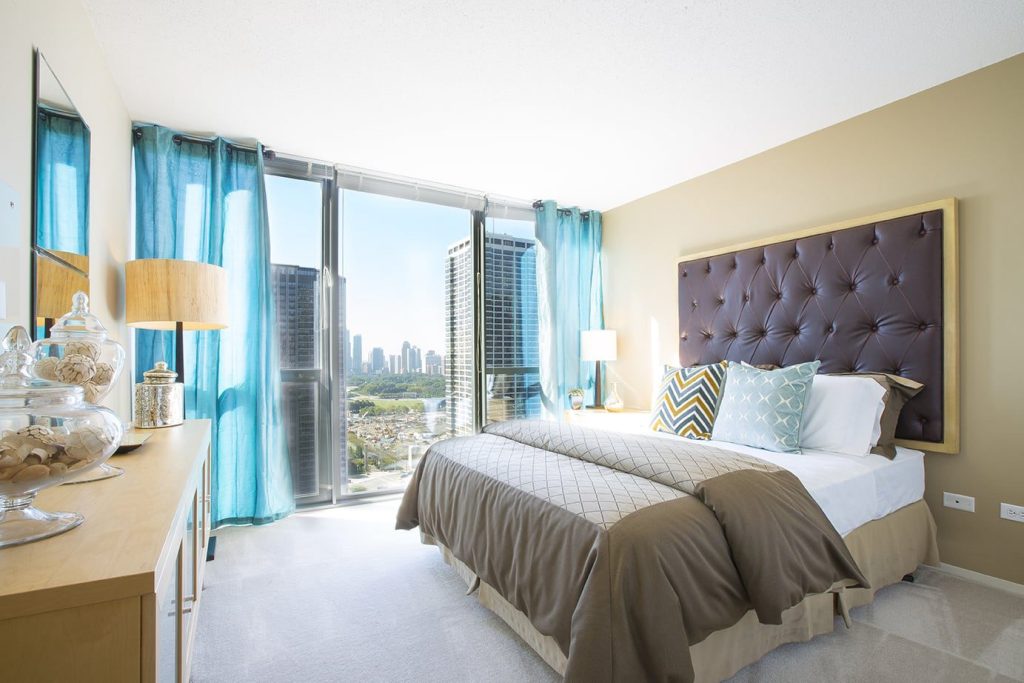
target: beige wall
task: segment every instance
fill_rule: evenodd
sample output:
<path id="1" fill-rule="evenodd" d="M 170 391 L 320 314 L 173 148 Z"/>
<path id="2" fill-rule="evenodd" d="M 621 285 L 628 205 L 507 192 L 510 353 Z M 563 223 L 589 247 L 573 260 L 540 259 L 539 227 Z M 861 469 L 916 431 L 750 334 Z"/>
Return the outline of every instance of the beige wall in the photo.
<path id="1" fill-rule="evenodd" d="M 16 229 L 0 234 L 0 278 L 7 287 L 7 320 L 0 322 L 0 330 L 12 324 L 29 324 L 30 274 L 29 267 L 31 214 L 33 83 L 33 47 L 39 47 L 91 129 L 90 243 L 92 310 L 105 322 L 113 337 L 128 347 L 123 304 L 123 265 L 129 249 L 130 160 L 131 156 L 130 119 L 106 65 L 87 14 L 77 0 L 0 0 L 0 182 L 12 188 L 18 201 Z M 126 372 L 106 402 L 125 419 L 129 419 L 129 378 Z"/>
<path id="2" fill-rule="evenodd" d="M 937 520 L 942 561 L 1024 584 L 1024 524 L 998 519 L 999 501 L 1024 505 L 1024 152 L 1024 54 L 605 213 L 606 326 L 620 331 L 620 361 L 611 365 L 627 404 L 646 408 L 652 389 L 652 368 L 675 359 L 677 330 L 675 259 L 686 253 L 952 196 L 960 198 L 960 220 L 962 360 L 962 451 L 956 456 L 929 454 L 926 460 L 926 498 Z M 976 496 L 976 512 L 972 514 L 941 507 L 943 490 Z"/>

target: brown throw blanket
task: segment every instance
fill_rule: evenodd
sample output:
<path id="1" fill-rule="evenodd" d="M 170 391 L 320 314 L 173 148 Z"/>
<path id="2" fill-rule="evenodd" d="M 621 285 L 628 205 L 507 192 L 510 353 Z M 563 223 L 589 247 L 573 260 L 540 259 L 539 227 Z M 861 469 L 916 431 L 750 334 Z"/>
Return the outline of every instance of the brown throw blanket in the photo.
<path id="1" fill-rule="evenodd" d="M 482 434 L 435 443 L 420 462 L 399 509 L 397 528 L 410 529 L 419 525 L 527 616 L 538 631 L 555 639 L 567 657 L 566 681 L 693 680 L 688 647 L 735 623 L 752 607 L 762 623 L 780 624 L 782 612 L 811 594 L 828 591 L 833 585 L 868 586 L 842 539 L 795 476 L 765 461 L 710 446 L 646 436 L 619 434 L 547 422 L 514 421 L 489 425 Z"/>

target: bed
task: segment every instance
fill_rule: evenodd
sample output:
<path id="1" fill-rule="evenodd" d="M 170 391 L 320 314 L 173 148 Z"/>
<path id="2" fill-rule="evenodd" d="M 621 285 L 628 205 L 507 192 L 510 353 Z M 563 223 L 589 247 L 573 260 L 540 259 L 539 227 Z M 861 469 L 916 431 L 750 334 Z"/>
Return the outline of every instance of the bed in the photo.
<path id="1" fill-rule="evenodd" d="M 903 438 L 894 458 L 824 452 L 772 453 L 736 444 L 639 433 L 614 433 L 568 425 L 521 422 L 491 424 L 479 435 L 442 441 L 425 454 L 402 501 L 397 527 L 419 529 L 424 543 L 435 544 L 485 605 L 501 617 L 566 680 L 722 680 L 785 642 L 802 641 L 832 630 L 835 615 L 871 601 L 875 591 L 938 559 L 934 523 L 924 500 L 923 449 L 954 451 L 957 443 L 955 282 L 950 290 L 950 262 L 955 263 L 955 203 L 946 202 L 809 232 L 783 240 L 683 258 L 678 265 L 681 365 L 727 360 L 785 365 L 815 359 L 829 372 L 878 371 L 920 377 L 928 388 L 905 405 L 896 435 Z"/>

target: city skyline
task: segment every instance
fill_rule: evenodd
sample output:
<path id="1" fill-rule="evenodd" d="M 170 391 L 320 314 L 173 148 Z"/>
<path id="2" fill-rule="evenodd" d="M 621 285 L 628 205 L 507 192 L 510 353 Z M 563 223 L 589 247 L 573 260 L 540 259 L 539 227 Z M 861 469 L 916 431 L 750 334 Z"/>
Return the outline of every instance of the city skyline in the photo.
<path id="1" fill-rule="evenodd" d="M 341 233 L 339 260 L 349 293 L 346 309 L 349 330 L 361 329 L 365 339 L 374 338 L 373 346 L 364 343 L 364 357 L 374 345 L 387 349 L 399 348 L 412 328 L 418 331 L 421 348 L 439 350 L 444 344 L 443 266 L 435 259 L 423 258 L 423 254 L 444 253 L 449 245 L 469 235 L 471 228 L 471 213 L 465 209 L 351 190 L 340 190 L 339 194 Z M 277 264 L 320 269 L 322 257 L 322 195 L 319 183 L 268 175 L 268 209 L 272 225 L 288 224 L 288 230 L 270 230 L 271 261 Z"/>
<path id="2" fill-rule="evenodd" d="M 409 372 L 421 372 L 425 374 L 432 374 L 427 371 L 428 367 L 439 365 L 443 368 L 445 354 L 412 343 L 408 340 L 403 340 L 398 353 L 390 353 L 386 347 L 369 344 L 365 341 L 361 333 L 346 329 L 346 334 L 353 340 L 351 344 L 352 350 L 346 357 L 351 372 L 361 373 L 363 368 L 368 364 L 373 367 L 372 354 L 379 349 L 383 355 L 383 368 L 392 374 L 397 374 Z M 362 349 L 369 349 L 362 353 L 359 362 L 356 361 L 356 355 L 361 349 L 357 350 L 356 343 L 357 338 Z M 437 358 L 437 362 L 429 362 L 432 356 Z M 414 351 L 416 353 L 411 357 L 407 354 Z M 393 368 L 391 359 L 395 359 L 394 367 L 398 370 Z"/>

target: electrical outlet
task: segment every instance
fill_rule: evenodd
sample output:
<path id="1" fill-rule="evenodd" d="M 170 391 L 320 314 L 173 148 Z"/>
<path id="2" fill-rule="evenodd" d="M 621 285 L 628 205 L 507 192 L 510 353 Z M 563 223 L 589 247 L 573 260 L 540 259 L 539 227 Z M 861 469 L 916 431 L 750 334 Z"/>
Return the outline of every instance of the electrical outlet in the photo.
<path id="1" fill-rule="evenodd" d="M 1014 505 L 1006 503 L 1000 503 L 1000 518 L 1018 522 L 1024 522 L 1024 506 Z"/>
<path id="2" fill-rule="evenodd" d="M 975 499 L 972 497 L 948 492 L 944 492 L 943 506 L 962 510 L 974 513 L 975 509 Z"/>

